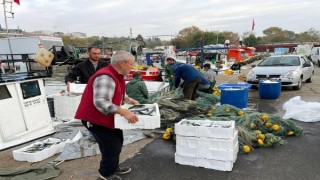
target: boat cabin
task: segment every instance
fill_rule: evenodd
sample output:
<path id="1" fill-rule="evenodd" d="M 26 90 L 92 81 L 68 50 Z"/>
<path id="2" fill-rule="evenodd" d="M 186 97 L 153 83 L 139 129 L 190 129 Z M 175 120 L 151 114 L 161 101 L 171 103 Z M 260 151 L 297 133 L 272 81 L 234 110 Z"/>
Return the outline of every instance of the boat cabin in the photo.
<path id="1" fill-rule="evenodd" d="M 240 62 L 244 61 L 246 57 L 245 54 L 245 50 L 241 49 L 228 49 L 228 58 L 230 62 L 231 60 Z"/>
<path id="2" fill-rule="evenodd" d="M 53 133 L 55 132 L 52 123 L 45 92 L 44 82 L 42 78 L 30 76 L 26 73 L 22 74 L 1 74 L 0 77 L 0 144 L 0 150 L 4 149 L 30 141 Z"/>

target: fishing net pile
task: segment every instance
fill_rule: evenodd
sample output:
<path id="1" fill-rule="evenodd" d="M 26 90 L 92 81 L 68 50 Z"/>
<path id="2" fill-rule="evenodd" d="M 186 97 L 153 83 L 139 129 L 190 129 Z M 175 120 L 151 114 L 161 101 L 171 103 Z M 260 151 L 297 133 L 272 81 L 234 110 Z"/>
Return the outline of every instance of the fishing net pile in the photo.
<path id="1" fill-rule="evenodd" d="M 243 110 L 231 105 L 226 104 L 222 105 L 216 105 L 220 99 L 218 91 L 216 89 L 214 94 L 210 94 L 198 92 L 199 96 L 196 101 L 194 101 L 179 99 L 182 95 L 182 90 L 178 90 L 169 93 L 166 97 L 159 98 L 156 101 L 159 105 L 161 116 L 161 126 L 165 128 L 170 128 L 171 135 L 174 135 L 174 124 L 178 122 L 182 119 L 197 120 L 203 120 L 207 119 L 215 121 L 228 121 L 233 120 L 235 122 L 239 137 L 238 137 L 240 152 L 248 153 L 252 149 L 259 147 L 273 147 L 285 143 L 283 138 L 286 136 L 301 136 L 303 133 L 303 129 L 297 125 L 292 121 L 287 119 L 283 119 L 277 115 L 273 114 L 263 113 L 251 110 Z"/>

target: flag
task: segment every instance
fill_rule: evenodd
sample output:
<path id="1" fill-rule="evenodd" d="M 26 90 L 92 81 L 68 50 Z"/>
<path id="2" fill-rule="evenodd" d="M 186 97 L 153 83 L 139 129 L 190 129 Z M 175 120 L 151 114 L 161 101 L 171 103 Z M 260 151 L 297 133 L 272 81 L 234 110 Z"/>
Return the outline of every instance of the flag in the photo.
<path id="1" fill-rule="evenodd" d="M 18 4 L 19 6 L 20 4 L 20 0 L 14 0 L 14 2 Z"/>
<path id="2" fill-rule="evenodd" d="M 254 20 L 253 18 L 252 25 L 252 32 L 254 30 L 255 24 Z"/>

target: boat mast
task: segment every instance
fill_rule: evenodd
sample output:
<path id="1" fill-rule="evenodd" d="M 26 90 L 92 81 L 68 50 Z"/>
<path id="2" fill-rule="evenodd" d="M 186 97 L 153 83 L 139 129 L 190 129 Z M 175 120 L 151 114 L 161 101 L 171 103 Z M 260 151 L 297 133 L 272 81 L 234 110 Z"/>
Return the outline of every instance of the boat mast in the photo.
<path id="1" fill-rule="evenodd" d="M 9 1 L 3 0 L 3 8 L 5 23 L 7 37 L 9 48 L 9 50 L 12 57 L 12 51 L 9 35 L 9 31 L 7 21 L 7 17 L 6 13 L 11 13 L 12 17 L 10 18 L 13 18 L 13 14 L 14 14 L 12 11 L 12 1 Z M 11 4 L 10 9 L 10 11 L 6 11 L 6 3 L 10 3 Z"/>

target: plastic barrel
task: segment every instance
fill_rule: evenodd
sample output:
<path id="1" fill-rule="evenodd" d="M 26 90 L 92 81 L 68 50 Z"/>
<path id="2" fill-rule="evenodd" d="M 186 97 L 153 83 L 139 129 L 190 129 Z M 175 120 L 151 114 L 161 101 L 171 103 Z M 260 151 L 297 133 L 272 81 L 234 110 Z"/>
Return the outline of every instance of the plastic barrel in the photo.
<path id="1" fill-rule="evenodd" d="M 221 98 L 220 102 L 222 105 L 225 104 L 229 104 L 235 106 L 239 108 L 245 108 L 247 107 L 248 97 L 248 89 L 246 88 L 227 88 L 221 90 Z"/>
<path id="2" fill-rule="evenodd" d="M 259 95 L 261 99 L 275 99 L 279 98 L 279 97 L 281 93 L 281 82 L 277 81 L 260 81 L 259 84 Z"/>

